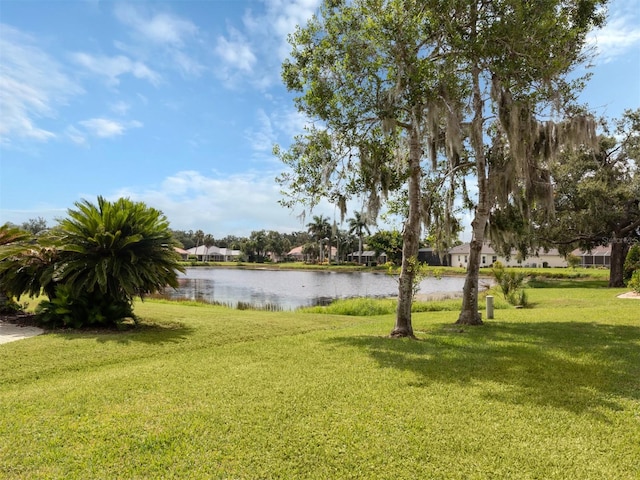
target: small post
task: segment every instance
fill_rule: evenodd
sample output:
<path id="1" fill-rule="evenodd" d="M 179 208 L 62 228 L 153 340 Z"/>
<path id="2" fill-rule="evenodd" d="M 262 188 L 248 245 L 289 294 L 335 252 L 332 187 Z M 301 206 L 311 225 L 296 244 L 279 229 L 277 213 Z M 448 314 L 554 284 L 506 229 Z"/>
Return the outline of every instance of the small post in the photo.
<path id="1" fill-rule="evenodd" d="M 493 319 L 494 317 L 494 297 L 489 295 L 487 296 L 486 297 L 486 309 L 487 319 Z"/>

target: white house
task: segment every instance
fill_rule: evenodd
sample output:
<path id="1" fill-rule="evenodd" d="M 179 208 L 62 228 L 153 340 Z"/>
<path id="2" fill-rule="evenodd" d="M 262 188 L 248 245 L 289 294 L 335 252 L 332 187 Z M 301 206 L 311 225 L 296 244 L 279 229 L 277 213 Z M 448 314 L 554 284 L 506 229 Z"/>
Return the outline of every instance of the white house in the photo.
<path id="1" fill-rule="evenodd" d="M 186 251 L 191 255 L 195 255 L 198 261 L 220 261 L 224 262 L 237 260 L 241 254 L 240 250 L 235 250 L 213 246 L 207 247 L 204 245 L 199 245 L 201 246 L 191 248 Z"/>
<path id="2" fill-rule="evenodd" d="M 543 249 L 539 249 L 537 253 L 526 258 L 524 260 L 519 258 L 518 252 L 513 251 L 509 259 L 498 254 L 488 243 L 484 243 L 481 252 L 480 267 L 489 267 L 498 260 L 505 266 L 516 267 L 567 267 L 568 264 L 565 258 L 559 253 L 557 249 L 551 249 L 547 251 Z M 450 265 L 453 266 L 466 268 L 468 265 L 470 249 L 470 244 L 466 243 L 449 249 Z"/>

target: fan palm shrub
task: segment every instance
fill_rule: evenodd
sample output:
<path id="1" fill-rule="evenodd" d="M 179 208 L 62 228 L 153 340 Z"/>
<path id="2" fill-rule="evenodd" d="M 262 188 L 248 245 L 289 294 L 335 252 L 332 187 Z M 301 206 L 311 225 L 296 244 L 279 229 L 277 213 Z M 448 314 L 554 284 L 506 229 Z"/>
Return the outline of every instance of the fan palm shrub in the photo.
<path id="1" fill-rule="evenodd" d="M 175 244 L 166 217 L 159 211 L 139 202 L 124 198 L 111 202 L 99 196 L 96 204 L 85 200 L 75 203 L 75 209 L 68 210 L 68 217 L 41 239 L 41 245 L 23 253 L 18 259 L 21 267 L 11 269 L 10 277 L 17 293 L 37 294 L 41 287 L 50 300 L 41 303 L 37 311 L 43 323 L 58 326 L 102 326 L 115 325 L 128 318 L 135 318 L 132 307 L 134 298 L 157 292 L 168 286 L 177 287 L 177 273 L 183 269 L 179 264 L 179 256 L 173 248 Z"/>
<path id="2" fill-rule="evenodd" d="M 10 273 L 15 270 L 15 259 L 28 250 L 29 246 L 30 234 L 19 228 L 5 224 L 0 227 L 0 313 L 10 312 L 18 309 L 18 305 L 13 298 L 15 292 L 19 290 L 14 283 Z"/>

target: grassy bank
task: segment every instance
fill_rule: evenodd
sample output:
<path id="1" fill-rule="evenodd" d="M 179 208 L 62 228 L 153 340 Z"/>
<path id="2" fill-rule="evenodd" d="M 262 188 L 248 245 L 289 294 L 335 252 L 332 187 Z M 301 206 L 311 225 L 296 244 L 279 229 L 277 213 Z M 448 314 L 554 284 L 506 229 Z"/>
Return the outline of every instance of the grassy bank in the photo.
<path id="1" fill-rule="evenodd" d="M 390 268 L 389 265 L 366 266 L 354 264 L 313 264 L 301 262 L 265 263 L 233 262 L 181 262 L 182 267 L 205 267 L 251 269 L 294 270 L 349 272 L 366 271 L 384 273 L 399 274 L 401 268 L 395 267 Z M 510 267 L 506 269 L 525 273 L 530 277 L 565 279 L 593 279 L 606 280 L 609 276 L 609 270 L 596 268 L 531 268 Z M 427 267 L 433 276 L 460 276 L 466 274 L 466 269 L 457 267 Z M 485 267 L 480 269 L 480 276 L 492 276 L 492 269 Z"/>
<path id="2" fill-rule="evenodd" d="M 461 329 L 453 326 L 457 311 L 416 313 L 413 320 L 419 341 L 385 339 L 393 324 L 393 315 L 362 317 L 279 312 L 236 311 L 219 307 L 146 302 L 136 305 L 136 312 L 145 320 L 141 329 L 122 333 L 59 332 L 0 346 L 0 478 L 458 478 L 631 479 L 640 477 L 640 302 L 615 298 L 620 291 L 597 288 L 556 288 L 551 285 L 528 291 L 534 309 L 502 309 L 483 327 Z"/>

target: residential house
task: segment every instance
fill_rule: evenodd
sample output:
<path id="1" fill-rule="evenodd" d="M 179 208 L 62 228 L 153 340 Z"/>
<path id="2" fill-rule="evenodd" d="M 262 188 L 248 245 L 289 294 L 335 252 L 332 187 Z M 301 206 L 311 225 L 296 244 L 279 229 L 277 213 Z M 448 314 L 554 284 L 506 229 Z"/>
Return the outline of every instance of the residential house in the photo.
<path id="1" fill-rule="evenodd" d="M 235 250 L 213 246 L 208 247 L 203 245 L 186 250 L 191 255 L 195 255 L 198 261 L 227 262 L 232 261 L 236 261 L 240 258 L 241 254 L 240 250 Z"/>
<path id="2" fill-rule="evenodd" d="M 489 267 L 498 260 L 505 266 L 514 267 L 530 267 L 534 268 L 539 267 L 568 267 L 566 259 L 559 253 L 557 249 L 550 249 L 547 251 L 543 249 L 539 249 L 535 254 L 523 259 L 520 258 L 518 253 L 514 250 L 509 258 L 500 255 L 493 249 L 489 243 L 484 243 L 481 252 L 480 267 Z M 469 259 L 470 246 L 469 242 L 455 247 L 449 250 L 450 265 L 458 267 L 467 268 Z"/>
<path id="3" fill-rule="evenodd" d="M 597 246 L 590 250 L 585 251 L 577 249 L 570 253 L 581 258 L 581 267 L 599 267 L 610 268 L 611 262 L 611 245 L 606 245 L 604 246 Z"/>
<path id="4" fill-rule="evenodd" d="M 189 253 L 188 251 L 181 248 L 175 247 L 174 246 L 174 250 L 180 255 L 182 261 L 187 261 L 188 259 Z"/>
<path id="5" fill-rule="evenodd" d="M 379 265 L 387 262 L 387 256 L 384 252 L 379 255 L 378 256 L 375 251 L 366 250 L 361 253 L 357 252 L 354 252 L 347 255 L 347 261 L 351 262 L 360 263 L 369 266 L 375 264 Z"/>
<path id="6" fill-rule="evenodd" d="M 418 255 L 418 262 L 426 264 L 430 266 L 450 266 L 449 256 L 448 254 L 440 255 L 432 248 L 420 248 Z"/>

